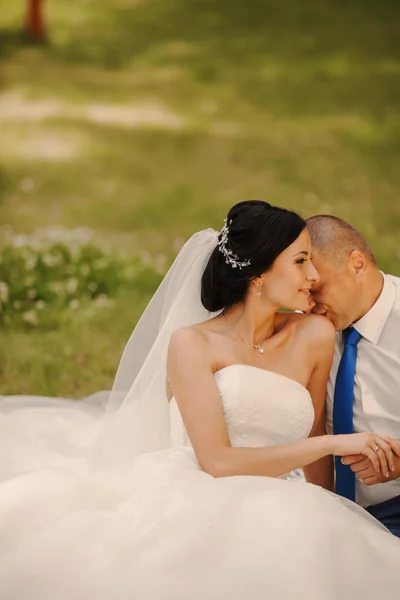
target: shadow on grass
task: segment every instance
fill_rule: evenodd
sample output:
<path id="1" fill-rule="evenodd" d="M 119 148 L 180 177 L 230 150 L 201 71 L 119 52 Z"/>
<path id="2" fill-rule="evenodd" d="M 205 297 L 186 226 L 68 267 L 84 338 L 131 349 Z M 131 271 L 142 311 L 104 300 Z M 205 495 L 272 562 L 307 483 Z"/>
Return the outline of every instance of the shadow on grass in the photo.
<path id="1" fill-rule="evenodd" d="M 48 49 L 51 41 L 46 37 L 40 40 L 34 40 L 29 38 L 21 27 L 16 26 L 13 28 L 0 27 L 0 56 L 2 60 L 12 59 L 16 55 L 30 47 L 41 49 Z"/>
<path id="2" fill-rule="evenodd" d="M 48 11 L 48 22 L 52 43 L 43 46 L 43 55 L 55 61 L 59 68 L 75 65 L 113 70 L 132 68 L 132 74 L 160 69 L 180 69 L 184 74 L 182 94 L 193 82 L 206 86 L 225 84 L 238 99 L 275 114 L 316 115 L 339 110 L 361 112 L 380 118 L 389 110 L 397 111 L 400 101 L 399 71 L 400 47 L 400 19 L 396 18 L 400 11 L 397 1 L 354 0 L 350 3 L 342 0 L 311 0 L 307 3 L 300 3 L 296 0 L 249 0 L 245 3 L 238 0 L 149 0 L 133 5 L 121 0 L 85 1 L 85 6 L 68 8 L 59 0 L 54 0 Z M 0 49 L 2 56 L 10 57 L 25 46 L 20 32 L 3 30 L 1 32 Z"/>
<path id="3" fill-rule="evenodd" d="M 59 62 L 86 64 L 115 70 L 129 66 L 140 69 L 165 68 L 182 68 L 188 75 L 188 80 L 206 84 L 230 84 L 238 97 L 260 108 L 267 107 L 274 113 L 311 114 L 326 113 L 336 107 L 370 113 L 379 118 L 385 110 L 398 107 L 400 94 L 398 80 L 400 20 L 393 17 L 400 11 L 394 0 L 378 3 L 372 0 L 354 0 L 350 4 L 342 1 L 313 0 L 303 5 L 295 0 L 249 0 L 245 3 L 235 0 L 153 0 L 129 7 L 126 2 L 86 3 L 93 17 L 64 27 L 62 40 L 44 50 Z M 385 103 L 382 109 L 383 91 Z"/>
<path id="4" fill-rule="evenodd" d="M 262 65 L 265 58 L 299 61 L 309 58 L 325 58 L 329 56 L 342 56 L 348 59 L 372 60 L 399 57 L 400 53 L 395 34 L 399 32 L 399 25 L 394 16 L 399 12 L 398 3 L 393 0 L 378 4 L 372 0 L 354 0 L 350 3 L 325 0 L 312 0 L 305 5 L 292 0 L 284 0 L 280 3 L 272 0 L 249 0 L 245 3 L 235 0 L 155 0 L 141 3 L 137 6 L 128 6 L 125 2 L 118 7 L 118 2 L 96 4 L 96 18 L 89 28 L 87 20 L 69 29 L 65 44 L 53 50 L 67 60 L 87 61 L 114 68 L 129 63 L 132 59 L 175 43 L 181 45 L 159 55 L 159 61 L 188 64 L 197 68 L 197 75 L 207 80 L 218 76 L 219 67 L 255 64 Z"/>
<path id="5" fill-rule="evenodd" d="M 10 29 L 2 27 L 0 30 L 0 55 L 4 61 L 4 59 L 8 59 L 12 57 L 20 51 L 25 44 L 25 40 L 21 29 Z"/>

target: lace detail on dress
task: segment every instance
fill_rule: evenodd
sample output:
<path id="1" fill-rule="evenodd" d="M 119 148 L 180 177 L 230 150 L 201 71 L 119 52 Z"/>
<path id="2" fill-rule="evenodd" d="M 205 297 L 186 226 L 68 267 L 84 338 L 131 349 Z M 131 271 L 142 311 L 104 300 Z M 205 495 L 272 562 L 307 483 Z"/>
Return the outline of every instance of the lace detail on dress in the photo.
<path id="1" fill-rule="evenodd" d="M 262 447 L 291 442 L 305 438 L 309 435 L 314 419 L 313 405 L 308 391 L 300 384 L 284 376 L 252 366 L 238 364 L 229 366 L 215 373 L 215 377 L 220 393 L 231 444 L 235 446 Z M 176 402 L 171 400 L 171 437 L 173 447 L 181 447 L 190 445 Z"/>

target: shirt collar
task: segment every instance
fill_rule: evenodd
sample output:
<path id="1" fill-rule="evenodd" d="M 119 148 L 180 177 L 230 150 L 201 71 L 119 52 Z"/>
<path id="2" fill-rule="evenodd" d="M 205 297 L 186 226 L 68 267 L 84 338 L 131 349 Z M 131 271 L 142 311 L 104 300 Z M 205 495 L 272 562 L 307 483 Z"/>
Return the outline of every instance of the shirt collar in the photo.
<path id="1" fill-rule="evenodd" d="M 381 272 L 384 280 L 382 292 L 375 303 L 367 313 L 363 317 L 353 324 L 353 326 L 365 339 L 374 344 L 378 344 L 381 334 L 394 304 L 395 298 L 395 289 L 393 283 L 389 280 L 383 272 Z"/>

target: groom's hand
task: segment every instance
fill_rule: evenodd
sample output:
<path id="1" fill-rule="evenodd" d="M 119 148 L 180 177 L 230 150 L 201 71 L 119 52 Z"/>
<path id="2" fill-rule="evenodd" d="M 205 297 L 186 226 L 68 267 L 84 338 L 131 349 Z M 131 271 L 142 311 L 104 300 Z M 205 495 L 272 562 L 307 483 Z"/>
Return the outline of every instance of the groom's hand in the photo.
<path id="1" fill-rule="evenodd" d="M 396 479 L 400 477 L 400 458 L 394 455 L 395 470 L 391 472 L 388 478 L 381 472 L 377 473 L 369 458 L 367 458 L 363 455 L 351 455 L 342 458 L 342 463 L 350 466 L 351 470 L 355 473 L 356 477 L 364 483 L 365 485 L 370 486 L 380 483 L 384 483 Z"/>

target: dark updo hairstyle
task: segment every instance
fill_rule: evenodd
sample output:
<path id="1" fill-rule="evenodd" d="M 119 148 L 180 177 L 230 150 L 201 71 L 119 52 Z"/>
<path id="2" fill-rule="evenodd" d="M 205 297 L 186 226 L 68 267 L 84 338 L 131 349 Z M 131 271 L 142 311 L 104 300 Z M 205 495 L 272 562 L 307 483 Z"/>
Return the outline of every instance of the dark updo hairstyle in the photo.
<path id="1" fill-rule="evenodd" d="M 249 200 L 238 203 L 231 208 L 227 217 L 227 223 L 229 230 L 226 243 L 226 248 L 236 254 L 242 262 L 250 258 L 250 265 L 239 268 L 226 263 L 226 258 L 217 245 L 212 253 L 202 276 L 201 287 L 201 301 L 206 310 L 213 312 L 229 307 L 244 300 L 250 281 L 270 269 L 278 255 L 294 242 L 307 225 L 299 215 L 292 211 L 273 206 L 266 202 L 258 200 Z"/>

